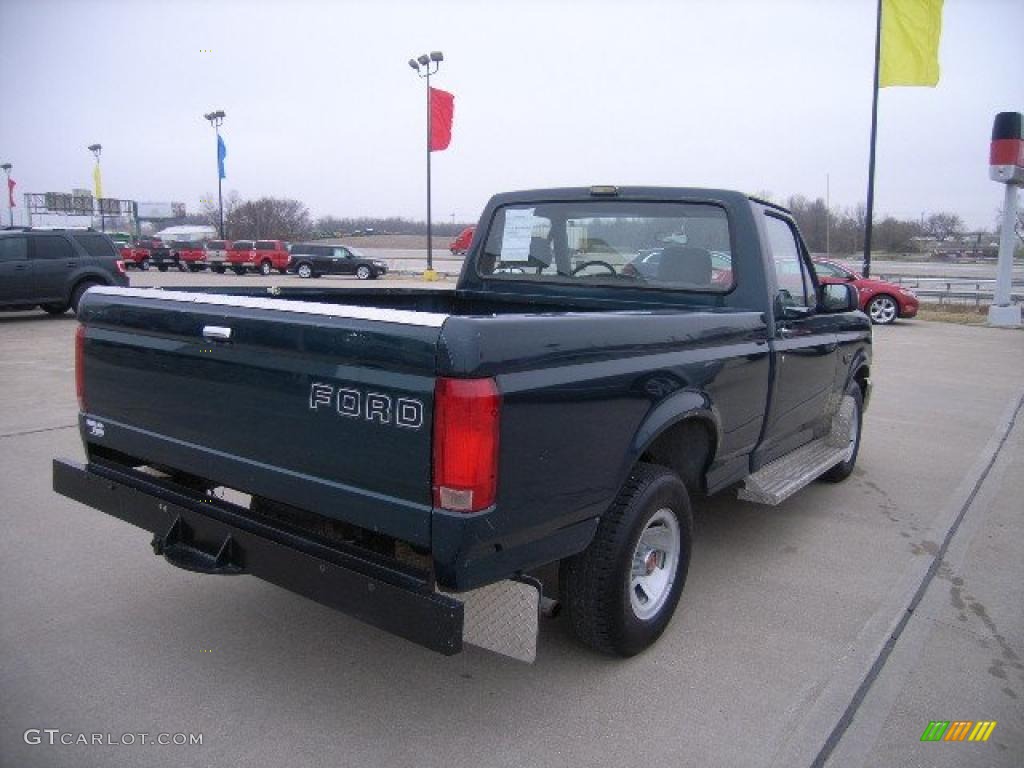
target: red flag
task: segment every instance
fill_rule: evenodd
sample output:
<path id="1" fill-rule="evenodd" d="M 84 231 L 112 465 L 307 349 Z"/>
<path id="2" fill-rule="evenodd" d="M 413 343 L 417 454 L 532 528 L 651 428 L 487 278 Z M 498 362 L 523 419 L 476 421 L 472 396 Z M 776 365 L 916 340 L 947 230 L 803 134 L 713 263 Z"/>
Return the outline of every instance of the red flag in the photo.
<path id="1" fill-rule="evenodd" d="M 443 90 L 430 88 L 430 124 L 429 151 L 438 151 L 448 149 L 451 139 L 454 105 L 454 95 Z"/>
<path id="2" fill-rule="evenodd" d="M 14 190 L 17 183 L 13 180 L 9 176 L 7 181 L 8 185 L 9 199 L 9 204 L 12 208 L 16 206 L 14 195 Z"/>

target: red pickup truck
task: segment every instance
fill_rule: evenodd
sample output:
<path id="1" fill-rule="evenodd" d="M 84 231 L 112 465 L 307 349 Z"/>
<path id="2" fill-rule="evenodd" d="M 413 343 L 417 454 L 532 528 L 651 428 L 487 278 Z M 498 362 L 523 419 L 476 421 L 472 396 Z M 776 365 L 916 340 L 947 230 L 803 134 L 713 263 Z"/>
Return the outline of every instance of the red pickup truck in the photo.
<path id="1" fill-rule="evenodd" d="M 133 267 L 144 271 L 149 269 L 151 265 L 151 251 L 155 248 L 162 248 L 164 245 L 160 238 L 143 238 L 133 245 L 127 246 L 123 246 L 119 249 L 121 258 L 124 262 L 126 267 Z"/>
<path id="2" fill-rule="evenodd" d="M 259 272 L 268 276 L 275 268 L 281 275 L 286 273 L 289 261 L 289 253 L 285 243 L 279 240 L 239 240 L 231 243 L 227 251 L 227 265 L 231 267 L 236 274 L 241 275 L 250 270 Z"/>
<path id="3" fill-rule="evenodd" d="M 200 242 L 175 242 L 172 247 L 173 253 L 180 266 L 182 265 L 192 272 L 197 272 L 203 270 L 206 266 L 206 250 L 204 244 Z"/>

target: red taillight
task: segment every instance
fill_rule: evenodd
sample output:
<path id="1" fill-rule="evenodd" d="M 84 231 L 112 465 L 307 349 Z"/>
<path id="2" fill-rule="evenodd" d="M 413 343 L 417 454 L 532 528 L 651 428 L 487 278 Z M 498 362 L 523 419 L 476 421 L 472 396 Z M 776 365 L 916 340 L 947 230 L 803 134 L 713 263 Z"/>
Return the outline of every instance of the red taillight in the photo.
<path id="1" fill-rule="evenodd" d="M 122 274 L 126 274 L 125 264 L 123 260 L 116 260 L 116 266 L 117 270 Z"/>
<path id="2" fill-rule="evenodd" d="M 438 378 L 435 389 L 433 449 L 434 466 L 433 493 L 435 506 L 452 511 L 475 512 L 491 506 L 496 499 L 499 419 L 501 399 L 494 379 L 460 379 Z"/>
<path id="3" fill-rule="evenodd" d="M 86 402 L 84 380 L 84 358 L 85 326 L 79 324 L 76 331 L 75 338 L 75 371 L 76 391 L 80 412 L 86 412 Z"/>

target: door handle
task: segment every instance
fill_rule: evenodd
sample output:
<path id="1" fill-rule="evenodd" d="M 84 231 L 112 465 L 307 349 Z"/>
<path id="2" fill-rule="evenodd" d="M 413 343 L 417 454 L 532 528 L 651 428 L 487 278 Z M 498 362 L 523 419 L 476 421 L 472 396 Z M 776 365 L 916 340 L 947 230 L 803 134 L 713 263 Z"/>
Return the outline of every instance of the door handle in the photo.
<path id="1" fill-rule="evenodd" d="M 202 332 L 203 337 L 208 339 L 222 341 L 229 341 L 232 334 L 232 330 L 230 327 L 214 326 L 204 326 Z"/>

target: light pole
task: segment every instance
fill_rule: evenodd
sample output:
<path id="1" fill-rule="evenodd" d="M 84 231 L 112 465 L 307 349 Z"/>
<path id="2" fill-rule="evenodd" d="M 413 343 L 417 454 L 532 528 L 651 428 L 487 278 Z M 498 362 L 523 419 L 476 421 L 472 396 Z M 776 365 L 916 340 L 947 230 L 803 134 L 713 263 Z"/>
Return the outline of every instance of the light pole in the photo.
<path id="1" fill-rule="evenodd" d="M 88 145 L 87 149 L 94 155 L 96 163 L 94 171 L 94 190 L 101 215 L 101 230 L 105 232 L 105 215 L 102 202 L 102 193 L 100 167 L 100 157 L 102 149 L 102 145 L 98 143 Z"/>
<path id="2" fill-rule="evenodd" d="M 427 105 L 426 136 L 427 172 L 427 227 L 428 249 L 427 270 L 424 276 L 428 279 L 436 279 L 436 274 L 433 269 L 432 256 L 431 184 L 431 106 L 430 75 L 438 73 L 440 62 L 444 59 L 442 51 L 432 51 L 431 53 L 421 55 L 408 61 L 409 66 L 414 69 L 419 77 L 426 79 Z"/>
<path id="3" fill-rule="evenodd" d="M 222 181 L 223 177 L 221 153 L 221 141 L 219 133 L 219 128 L 222 124 L 226 113 L 222 109 L 204 114 L 204 118 L 208 120 L 214 128 L 217 140 L 218 178 L 218 197 L 219 219 L 219 236 L 223 240 L 225 236 L 224 231 L 224 223 L 222 193 Z"/>
<path id="4" fill-rule="evenodd" d="M 9 163 L 3 163 L 0 167 L 5 173 L 7 184 L 6 188 L 7 194 L 9 226 L 13 227 L 13 208 L 11 204 L 12 201 L 10 183 L 10 174 L 13 166 Z"/>

